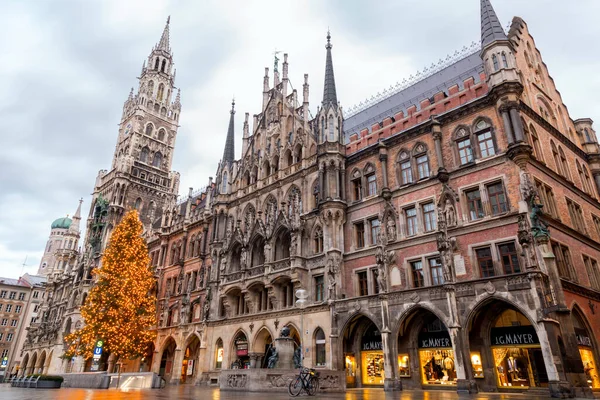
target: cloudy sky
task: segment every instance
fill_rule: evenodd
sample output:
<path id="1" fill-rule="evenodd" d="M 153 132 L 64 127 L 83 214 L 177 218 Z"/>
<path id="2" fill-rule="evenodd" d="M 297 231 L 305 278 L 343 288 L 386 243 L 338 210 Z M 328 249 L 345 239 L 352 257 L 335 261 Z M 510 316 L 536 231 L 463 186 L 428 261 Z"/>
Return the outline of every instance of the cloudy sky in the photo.
<path id="1" fill-rule="evenodd" d="M 0 75 L 0 148 L 4 156 L 0 157 L 0 276 L 11 277 L 37 270 L 52 220 L 75 211 L 79 197 L 84 199 L 84 218 L 87 214 L 97 171 L 110 167 L 123 104 L 153 45 L 159 40 L 167 16 L 171 14 L 171 41 L 183 105 L 173 167 L 182 174 L 180 195 L 206 184 L 209 176 L 213 176 L 224 145 L 232 96 L 236 98 L 236 150 L 239 157 L 244 112 L 259 113 L 262 99 L 262 80 L 265 65 L 272 68 L 274 50 L 288 52 L 291 84 L 301 92 L 303 74 L 308 72 L 313 115 L 322 94 L 326 30 L 331 28 L 338 99 L 349 107 L 480 38 L 479 0 L 299 1 L 160 1 L 156 0 L 46 1 L 3 0 L 0 5 L 1 48 Z M 578 0 L 567 3 L 562 0 L 493 0 L 495 9 L 505 27 L 516 14 L 526 21 L 573 118 L 588 117 L 600 121 L 600 56 L 592 44 L 600 41 L 600 26 L 596 21 L 600 8 L 598 0 Z"/>

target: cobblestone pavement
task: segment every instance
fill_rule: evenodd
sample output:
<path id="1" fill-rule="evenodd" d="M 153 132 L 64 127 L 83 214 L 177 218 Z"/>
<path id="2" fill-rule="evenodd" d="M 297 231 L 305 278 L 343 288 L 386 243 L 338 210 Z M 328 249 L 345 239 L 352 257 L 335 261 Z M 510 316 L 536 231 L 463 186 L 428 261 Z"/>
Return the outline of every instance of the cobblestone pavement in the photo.
<path id="1" fill-rule="evenodd" d="M 0 399 L 13 400 L 121 400 L 157 400 L 164 399 L 201 400 L 258 399 L 267 400 L 291 399 L 286 393 L 277 394 L 271 393 L 221 392 L 217 389 L 185 385 L 177 386 L 170 386 L 164 389 L 123 391 L 111 390 L 67 389 L 35 389 L 13 388 L 3 383 L 0 387 Z M 360 390 L 349 390 L 345 393 L 333 394 L 317 394 L 314 399 L 376 400 L 514 400 L 539 400 L 551 398 L 546 396 L 534 396 L 530 394 L 513 394 L 485 393 L 470 395 L 460 395 L 455 392 L 447 391 L 418 391 L 384 392 L 380 389 L 364 389 Z"/>

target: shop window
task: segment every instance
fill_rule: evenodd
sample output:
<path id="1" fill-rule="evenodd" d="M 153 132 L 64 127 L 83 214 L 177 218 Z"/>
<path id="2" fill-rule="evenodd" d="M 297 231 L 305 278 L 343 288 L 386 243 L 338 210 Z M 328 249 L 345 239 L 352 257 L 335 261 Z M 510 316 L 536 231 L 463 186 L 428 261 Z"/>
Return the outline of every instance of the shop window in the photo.
<path id="1" fill-rule="evenodd" d="M 430 232 L 436 229 L 437 227 L 436 215 L 435 210 L 435 206 L 433 202 L 423 204 L 422 209 L 423 216 L 424 232 Z"/>
<path id="2" fill-rule="evenodd" d="M 583 258 L 591 288 L 600 291 L 600 272 L 598 269 L 598 264 L 596 260 L 584 255 L 583 254 Z"/>
<path id="3" fill-rule="evenodd" d="M 365 296 L 369 294 L 368 289 L 368 280 L 367 271 L 362 271 L 357 273 L 359 296 Z"/>
<path id="4" fill-rule="evenodd" d="M 548 380 L 540 344 L 535 329 L 526 317 L 516 310 L 506 309 L 497 319 L 490 332 L 490 338 L 498 387 L 505 387 L 522 388 L 547 386 Z"/>
<path id="5" fill-rule="evenodd" d="M 376 218 L 369 221 L 370 228 L 371 232 L 371 244 L 374 245 L 378 244 L 378 239 L 380 228 L 380 223 L 379 219 Z"/>
<path id="6" fill-rule="evenodd" d="M 356 248 L 362 248 L 365 246 L 364 239 L 365 231 L 363 222 L 358 222 L 354 224 L 355 232 L 355 236 Z"/>
<path id="7" fill-rule="evenodd" d="M 504 213 L 508 211 L 508 207 L 507 202 L 502 183 L 499 182 L 494 184 L 488 185 L 486 186 L 488 195 L 488 197 L 491 208 L 492 215 L 498 215 Z"/>
<path id="8" fill-rule="evenodd" d="M 404 210 L 405 214 L 406 224 L 406 235 L 409 236 L 413 236 L 417 234 L 417 212 L 415 207 L 411 207 Z"/>
<path id="9" fill-rule="evenodd" d="M 324 331 L 320 328 L 318 328 L 315 334 L 315 347 L 316 359 L 315 366 L 320 367 L 326 366 L 326 340 Z"/>
<path id="10" fill-rule="evenodd" d="M 401 377 L 410 377 L 411 373 L 410 372 L 410 368 L 409 355 L 407 354 L 399 354 L 398 357 L 398 376 Z"/>
<path id="11" fill-rule="evenodd" d="M 600 389 L 600 375 L 597 369 L 597 363 L 594 354 L 594 346 L 591 339 L 591 335 L 577 309 L 573 311 L 571 314 L 579 351 L 580 356 L 582 361 L 588 386 L 592 389 Z"/>
<path id="12" fill-rule="evenodd" d="M 482 378 L 484 377 L 483 368 L 481 360 L 481 356 L 480 352 L 471 352 L 471 360 L 474 378 Z"/>
<path id="13" fill-rule="evenodd" d="M 314 277 L 315 297 L 315 301 L 320 302 L 324 301 L 324 278 L 323 274 L 318 276 Z"/>
<path id="14" fill-rule="evenodd" d="M 484 248 L 476 249 L 476 257 L 480 272 L 480 275 L 482 278 L 495 276 L 495 274 L 492 257 L 491 249 L 489 246 Z"/>
<path id="15" fill-rule="evenodd" d="M 580 205 L 567 198 L 566 201 L 571 221 L 572 227 L 576 230 L 583 234 L 587 234 L 583 216 L 583 212 Z"/>
<path id="16" fill-rule="evenodd" d="M 424 278 L 423 264 L 421 260 L 417 260 L 419 261 L 414 261 L 410 263 L 413 282 L 413 287 L 417 288 L 422 287 L 425 285 Z"/>
<path id="17" fill-rule="evenodd" d="M 440 258 L 432 258 L 428 260 L 432 285 L 440 285 L 444 284 L 443 270 Z"/>
<path id="18" fill-rule="evenodd" d="M 458 149 L 460 160 L 461 165 L 464 165 L 473 161 L 473 152 L 470 138 L 466 138 L 457 142 Z"/>
<path id="19" fill-rule="evenodd" d="M 476 220 L 484 217 L 484 213 L 483 208 L 481 196 L 479 189 L 470 190 L 465 192 L 467 200 L 467 204 L 469 212 L 469 216 L 471 220 Z"/>
<path id="20" fill-rule="evenodd" d="M 438 318 L 434 323 L 425 325 L 418 336 L 419 356 L 422 373 L 422 383 L 425 385 L 455 385 L 457 378 L 455 367 L 455 360 L 450 337 L 447 330 Z"/>
<path id="21" fill-rule="evenodd" d="M 381 334 L 375 325 L 371 324 L 369 328 L 368 327 L 361 339 L 361 350 L 362 382 L 365 385 L 383 385 L 384 379 L 384 359 Z"/>
<path id="22" fill-rule="evenodd" d="M 235 354 L 237 358 L 235 360 L 231 365 L 231 369 L 248 369 L 250 366 L 249 350 L 248 343 L 246 336 L 243 332 L 239 332 L 236 337 L 234 341 Z"/>
<path id="23" fill-rule="evenodd" d="M 504 270 L 504 274 L 510 274 L 517 273 L 521 272 L 517 250 L 514 241 L 509 243 L 501 244 L 498 247 L 500 256 Z"/>
<path id="24" fill-rule="evenodd" d="M 368 196 L 372 196 L 377 194 L 377 184 L 376 175 L 377 174 L 373 173 L 365 177 L 367 178 L 368 190 Z"/>

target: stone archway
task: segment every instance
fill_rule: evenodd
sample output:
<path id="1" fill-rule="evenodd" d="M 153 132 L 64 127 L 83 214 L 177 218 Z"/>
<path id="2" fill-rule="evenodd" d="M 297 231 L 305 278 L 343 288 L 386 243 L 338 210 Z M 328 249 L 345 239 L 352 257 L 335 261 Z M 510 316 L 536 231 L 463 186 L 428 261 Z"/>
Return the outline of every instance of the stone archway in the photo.
<path id="1" fill-rule="evenodd" d="M 140 367 L 139 365 L 140 372 L 147 372 L 151 371 L 152 366 L 154 359 L 155 347 L 154 342 L 153 342 L 148 345 L 148 348 L 145 354 L 140 360 Z"/>
<path id="2" fill-rule="evenodd" d="M 229 358 L 230 362 L 227 367 L 233 369 L 242 369 L 249 368 L 250 364 L 249 347 L 248 337 L 244 331 L 240 329 L 236 333 L 233 337 L 230 346 Z"/>
<path id="3" fill-rule="evenodd" d="M 170 335 L 165 341 L 163 345 L 160 360 L 160 365 L 158 375 L 163 377 L 167 382 L 171 376 L 175 374 L 174 370 L 174 364 L 175 352 L 177 348 L 176 342 Z"/>
<path id="4" fill-rule="evenodd" d="M 600 389 L 600 376 L 598 360 L 600 360 L 597 340 L 591 327 L 583 311 L 576 305 L 572 308 L 571 316 L 578 347 L 579 353 L 583 366 L 583 370 L 587 384 L 592 390 L 596 390 Z"/>
<path id="5" fill-rule="evenodd" d="M 199 368 L 198 362 L 200 345 L 200 340 L 196 334 L 192 334 L 187 340 L 183 357 L 181 373 L 181 383 L 194 383 L 197 376 L 197 372 Z"/>
<path id="6" fill-rule="evenodd" d="M 27 370 L 26 375 L 31 375 L 35 373 L 36 373 L 36 368 L 38 357 L 38 356 L 37 352 L 34 352 L 30 362 Z"/>
<path id="7" fill-rule="evenodd" d="M 19 373 L 19 377 L 21 377 L 27 375 L 27 370 L 30 356 L 29 353 L 26 353 L 21 364 L 20 372 Z"/>
<path id="8" fill-rule="evenodd" d="M 466 367 L 471 371 L 470 375 L 474 377 L 479 390 L 486 391 L 526 390 L 530 388 L 548 387 L 549 383 L 548 373 L 546 368 L 548 363 L 544 354 L 538 335 L 537 325 L 521 310 L 516 306 L 502 300 L 493 298 L 480 304 L 472 312 L 467 324 L 468 345 L 470 361 Z"/>
<path id="9" fill-rule="evenodd" d="M 358 314 L 351 318 L 346 324 L 343 330 L 342 341 L 342 351 L 339 355 L 343 358 L 341 365 L 343 365 L 346 372 L 346 383 L 347 387 L 358 387 L 383 386 L 384 380 L 384 355 L 382 339 L 380 329 L 372 319 L 362 314 Z"/>
<path id="10" fill-rule="evenodd" d="M 35 373 L 38 374 L 43 374 L 44 369 L 46 361 L 46 352 L 44 349 L 40 355 L 35 366 Z"/>
<path id="11" fill-rule="evenodd" d="M 271 333 L 267 327 L 264 326 L 258 330 L 254 338 L 251 350 L 250 357 L 250 368 L 266 368 L 268 359 L 271 353 L 273 345 L 273 338 Z"/>

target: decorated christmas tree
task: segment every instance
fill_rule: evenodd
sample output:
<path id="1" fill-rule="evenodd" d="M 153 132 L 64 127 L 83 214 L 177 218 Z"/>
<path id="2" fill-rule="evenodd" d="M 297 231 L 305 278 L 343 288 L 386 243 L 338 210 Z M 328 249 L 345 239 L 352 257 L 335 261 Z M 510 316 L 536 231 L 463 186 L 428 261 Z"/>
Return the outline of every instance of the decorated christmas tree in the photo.
<path id="1" fill-rule="evenodd" d="M 149 257 L 145 240 L 141 237 L 143 229 L 136 210 L 127 213 L 114 230 L 103 256 L 101 268 L 95 269 L 96 283 L 89 293 L 80 311 L 86 325 L 66 337 L 67 347 L 66 356 L 80 355 L 87 359 L 92 357 L 95 344 L 99 339 L 104 342 L 104 350 L 121 360 L 132 359 L 143 356 L 156 336 L 156 332 L 150 329 L 156 325 L 156 308 L 152 290 L 155 282 L 149 262 Z"/>

